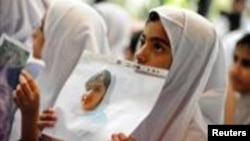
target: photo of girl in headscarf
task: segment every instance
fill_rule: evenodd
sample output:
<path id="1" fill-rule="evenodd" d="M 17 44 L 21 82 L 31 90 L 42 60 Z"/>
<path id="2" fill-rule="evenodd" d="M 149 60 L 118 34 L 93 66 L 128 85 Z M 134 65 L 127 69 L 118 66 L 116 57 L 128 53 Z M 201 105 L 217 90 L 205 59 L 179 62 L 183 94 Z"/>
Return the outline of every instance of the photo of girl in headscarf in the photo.
<path id="1" fill-rule="evenodd" d="M 114 79 L 114 76 L 112 76 L 110 71 L 105 69 L 96 73 L 89 78 L 86 82 L 84 87 L 85 87 L 82 94 L 81 94 L 79 103 L 72 107 L 72 113 L 77 116 L 83 117 L 87 117 L 98 122 L 105 121 L 106 117 L 104 112 L 105 106 L 106 108 L 109 103 L 109 99 L 112 92 L 111 91 Z M 102 120 L 98 119 L 101 118 Z"/>
<path id="2" fill-rule="evenodd" d="M 113 89 L 115 81 L 115 76 L 110 70 L 106 69 L 98 69 L 97 72 L 88 73 L 87 78 L 83 80 L 79 75 L 79 71 L 74 71 L 72 76 L 68 82 L 65 87 L 62 91 L 66 93 L 61 93 L 55 105 L 57 120 L 54 129 L 47 129 L 44 133 L 45 137 L 50 139 L 57 140 L 71 140 L 77 141 L 83 138 L 89 141 L 94 141 L 102 139 L 102 133 L 108 122 L 108 114 L 106 110 L 108 109 L 110 103 L 110 99 L 114 89 Z M 69 91 L 73 93 L 67 95 Z M 61 105 L 62 102 L 65 105 Z M 74 79 L 79 78 L 81 79 Z"/>
<path id="3" fill-rule="evenodd" d="M 90 111 L 94 110 L 97 108 L 104 98 L 110 85 L 111 81 L 111 74 L 109 71 L 105 70 L 93 76 L 87 81 L 85 86 L 86 90 L 86 94 L 85 92 L 83 96 L 82 95 L 81 103 L 82 101 L 82 106 L 83 110 Z"/>
<path id="4" fill-rule="evenodd" d="M 70 128 L 75 137 L 80 139 L 83 137 L 89 141 L 93 141 L 97 140 L 97 133 L 102 130 L 102 128 L 106 126 L 107 120 L 107 116 L 105 112 L 105 110 L 107 107 L 109 103 L 109 99 L 112 92 L 111 92 L 114 79 L 112 78 L 115 77 L 111 75 L 111 72 L 105 69 L 101 71 L 90 77 L 87 81 L 85 85 L 86 92 L 82 95 L 80 103 L 80 105 L 73 109 L 73 113 L 76 117 L 76 122 L 77 120 L 78 118 L 78 122 L 77 122 L 72 123 Z"/>

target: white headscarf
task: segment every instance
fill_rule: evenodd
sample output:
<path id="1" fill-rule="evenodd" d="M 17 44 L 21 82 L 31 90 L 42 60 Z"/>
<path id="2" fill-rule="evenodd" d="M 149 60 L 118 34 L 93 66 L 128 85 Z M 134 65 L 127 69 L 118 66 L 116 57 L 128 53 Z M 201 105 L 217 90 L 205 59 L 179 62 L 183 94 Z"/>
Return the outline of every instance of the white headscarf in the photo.
<path id="1" fill-rule="evenodd" d="M 207 123 L 211 123 L 218 124 L 223 123 L 224 104 L 225 98 L 224 90 L 225 86 L 225 66 L 222 46 L 213 26 L 207 20 L 195 13 L 190 11 L 167 6 L 163 6 L 151 10 L 156 12 L 160 16 L 160 20 L 170 40 L 173 61 L 164 87 L 151 113 L 137 128 L 132 135 L 135 138 L 139 141 L 183 141 L 186 137 L 193 141 L 196 140 L 202 141 L 207 139 L 206 137 Z"/>
<path id="2" fill-rule="evenodd" d="M 42 17 L 45 11 L 44 4 L 43 6 L 42 0 L 0 0 L 0 34 L 5 33 L 14 38 L 19 40 L 23 42 L 32 34 L 33 29 L 39 25 Z"/>
<path id="3" fill-rule="evenodd" d="M 116 57 L 123 58 L 123 56 L 125 48 L 129 46 L 132 30 L 131 20 L 129 15 L 128 12 L 119 6 L 115 4 L 108 2 L 103 2 L 99 3 L 94 5 L 94 6 L 100 13 L 103 17 L 106 23 L 108 32 L 108 38 L 111 50 L 111 51 Z"/>
<path id="4" fill-rule="evenodd" d="M 76 0 L 72 1 L 64 0 L 54 0 L 48 10 L 46 14 L 44 31 L 45 37 L 45 41 L 44 48 L 42 53 L 42 57 L 46 65 L 44 70 L 38 79 L 38 84 L 39 84 L 42 96 L 41 97 L 41 108 L 47 108 L 53 105 L 62 87 L 77 63 L 84 49 L 97 53 L 109 54 L 109 50 L 107 41 L 106 36 L 106 28 L 103 20 L 99 14 L 96 11 L 86 4 Z"/>

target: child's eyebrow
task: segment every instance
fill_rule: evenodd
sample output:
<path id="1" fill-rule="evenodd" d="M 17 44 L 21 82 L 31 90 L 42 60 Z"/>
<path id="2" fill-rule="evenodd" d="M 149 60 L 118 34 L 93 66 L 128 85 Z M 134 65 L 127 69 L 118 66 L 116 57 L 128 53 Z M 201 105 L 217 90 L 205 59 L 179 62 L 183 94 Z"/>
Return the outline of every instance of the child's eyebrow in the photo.
<path id="1" fill-rule="evenodd" d="M 157 37 L 151 37 L 150 40 L 152 40 L 156 41 L 161 42 L 169 46 L 170 46 L 170 43 L 167 41 L 161 38 Z"/>

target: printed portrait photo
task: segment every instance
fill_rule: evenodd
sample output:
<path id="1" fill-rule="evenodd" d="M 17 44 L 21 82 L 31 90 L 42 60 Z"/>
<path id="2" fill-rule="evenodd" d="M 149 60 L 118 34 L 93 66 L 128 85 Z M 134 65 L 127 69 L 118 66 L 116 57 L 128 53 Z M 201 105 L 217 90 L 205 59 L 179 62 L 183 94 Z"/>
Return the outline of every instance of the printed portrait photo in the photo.
<path id="1" fill-rule="evenodd" d="M 96 109 L 102 101 L 104 98 L 110 85 L 111 81 L 111 74 L 109 71 L 105 70 L 91 77 L 86 83 L 85 87 L 86 91 L 82 96 L 82 97 L 81 101 L 83 110 L 87 111 L 91 111 Z"/>

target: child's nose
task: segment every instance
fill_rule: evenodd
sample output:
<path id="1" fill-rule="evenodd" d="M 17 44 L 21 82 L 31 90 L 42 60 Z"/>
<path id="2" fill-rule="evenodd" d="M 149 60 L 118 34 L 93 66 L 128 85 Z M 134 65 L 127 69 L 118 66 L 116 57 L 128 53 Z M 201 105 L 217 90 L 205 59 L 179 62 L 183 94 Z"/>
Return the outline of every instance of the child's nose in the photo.
<path id="1" fill-rule="evenodd" d="M 146 64 L 147 60 L 147 57 L 146 50 L 142 48 L 143 49 L 141 49 L 136 53 L 135 57 L 137 61 L 137 63 L 142 64 Z"/>

